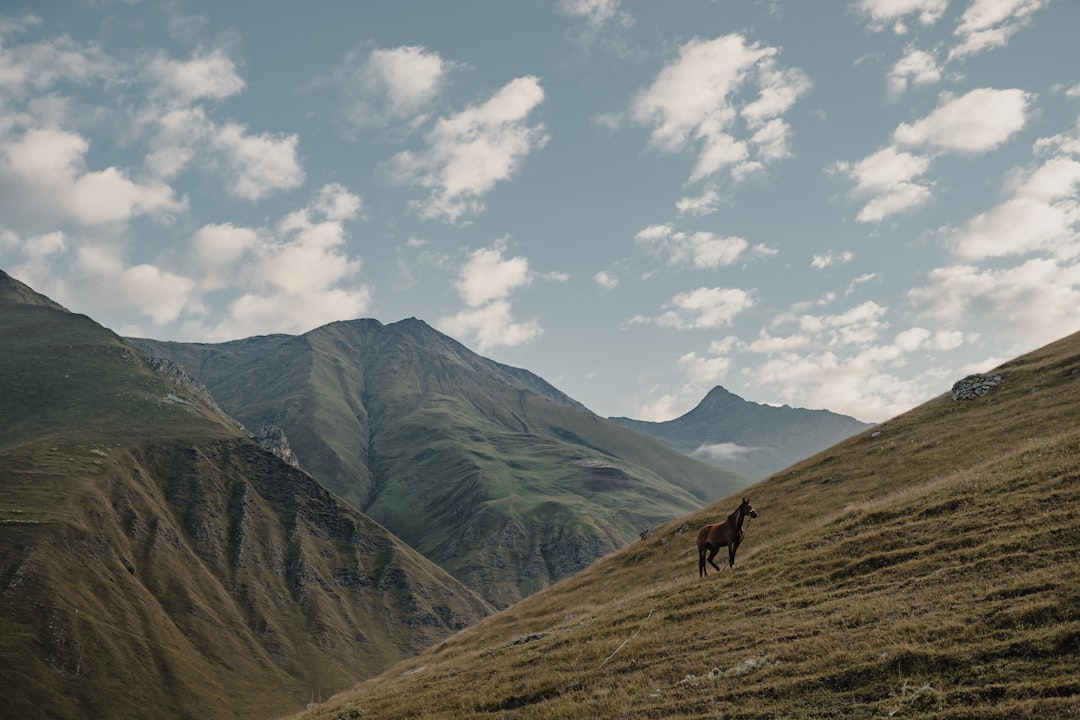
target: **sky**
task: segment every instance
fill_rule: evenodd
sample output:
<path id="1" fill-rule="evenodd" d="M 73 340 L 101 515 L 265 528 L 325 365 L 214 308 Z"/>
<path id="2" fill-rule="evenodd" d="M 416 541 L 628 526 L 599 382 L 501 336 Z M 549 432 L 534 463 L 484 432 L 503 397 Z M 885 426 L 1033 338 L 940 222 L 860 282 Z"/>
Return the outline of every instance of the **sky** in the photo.
<path id="1" fill-rule="evenodd" d="M 0 268 L 45 295 L 125 336 L 208 343 L 274 333 L 298 334 L 336 320 L 419 318 L 486 357 L 534 372 L 601 415 L 666 421 L 690 410 L 717 384 L 753 402 L 830 410 L 879 423 L 949 390 L 953 382 L 1080 330 L 1080 4 L 1072 0 L 674 0 L 665 3 L 624 0 L 434 0 L 270 2 L 0 0 Z"/>

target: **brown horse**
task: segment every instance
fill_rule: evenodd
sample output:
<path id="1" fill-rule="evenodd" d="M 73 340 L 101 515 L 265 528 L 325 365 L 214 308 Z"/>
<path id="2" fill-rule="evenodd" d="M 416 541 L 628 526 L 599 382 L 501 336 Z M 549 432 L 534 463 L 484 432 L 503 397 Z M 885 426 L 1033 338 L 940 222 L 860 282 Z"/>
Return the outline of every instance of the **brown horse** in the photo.
<path id="1" fill-rule="evenodd" d="M 745 517 L 756 518 L 757 514 L 751 505 L 748 499 L 744 498 L 739 507 L 723 522 L 706 525 L 700 529 L 697 538 L 697 542 L 699 553 L 699 577 L 707 576 L 706 561 L 718 571 L 722 570 L 713 560 L 721 547 L 727 546 L 729 554 L 729 566 L 734 567 L 735 554 L 744 535 L 743 524 Z"/>

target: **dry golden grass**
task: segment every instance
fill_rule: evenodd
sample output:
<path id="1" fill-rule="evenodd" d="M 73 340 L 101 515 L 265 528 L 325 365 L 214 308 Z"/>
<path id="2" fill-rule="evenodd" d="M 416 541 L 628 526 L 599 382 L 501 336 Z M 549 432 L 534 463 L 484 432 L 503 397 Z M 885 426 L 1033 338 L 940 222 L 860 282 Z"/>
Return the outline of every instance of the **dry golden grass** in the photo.
<path id="1" fill-rule="evenodd" d="M 736 497 L 662 527 L 649 538 L 596 562 L 592 568 L 518 604 L 304 714 L 310 720 L 358 718 L 709 718 L 930 717 L 955 718 L 1074 717 L 1080 715 L 1080 369 L 1080 334 L 998 368 L 1005 381 L 985 398 L 955 403 L 947 394 L 750 488 L 748 494 L 761 516 L 750 524 L 735 567 L 699 580 L 694 535 L 700 524 L 722 518 L 739 503 Z"/>

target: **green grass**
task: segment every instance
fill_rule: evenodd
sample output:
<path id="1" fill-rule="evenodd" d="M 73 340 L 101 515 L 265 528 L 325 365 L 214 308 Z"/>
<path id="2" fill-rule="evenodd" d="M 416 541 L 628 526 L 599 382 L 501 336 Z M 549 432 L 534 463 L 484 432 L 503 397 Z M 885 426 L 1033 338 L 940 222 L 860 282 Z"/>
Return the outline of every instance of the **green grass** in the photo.
<path id="1" fill-rule="evenodd" d="M 761 516 L 750 524 L 735 567 L 699 580 L 693 537 L 698 526 L 725 516 L 739 501 L 734 497 L 674 522 L 543 592 L 533 596 L 316 708 L 304 718 L 672 718 L 854 718 L 881 717 L 1003 718 L 1080 717 L 1080 369 L 1080 334 L 999 367 L 1004 382 L 984 398 L 956 403 L 947 394 L 769 478 L 746 491 Z"/>

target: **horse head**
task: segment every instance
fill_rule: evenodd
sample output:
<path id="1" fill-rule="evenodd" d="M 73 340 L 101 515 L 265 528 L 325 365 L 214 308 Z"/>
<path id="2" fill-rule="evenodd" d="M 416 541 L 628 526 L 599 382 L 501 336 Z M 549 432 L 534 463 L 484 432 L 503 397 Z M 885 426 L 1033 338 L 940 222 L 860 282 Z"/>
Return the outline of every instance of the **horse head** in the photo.
<path id="1" fill-rule="evenodd" d="M 757 514 L 756 510 L 752 507 L 748 499 L 744 497 L 739 509 L 743 514 L 748 516 L 752 519 L 757 519 Z"/>

